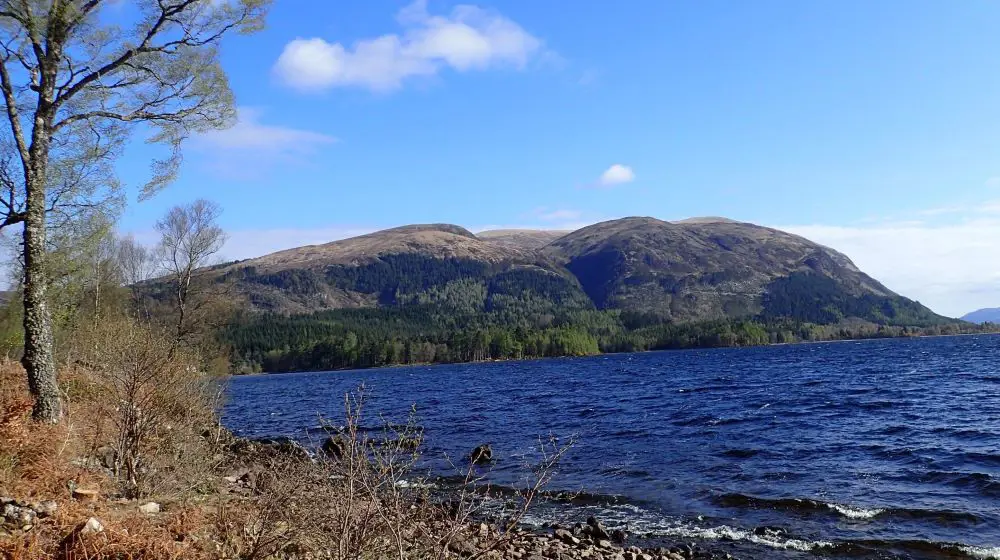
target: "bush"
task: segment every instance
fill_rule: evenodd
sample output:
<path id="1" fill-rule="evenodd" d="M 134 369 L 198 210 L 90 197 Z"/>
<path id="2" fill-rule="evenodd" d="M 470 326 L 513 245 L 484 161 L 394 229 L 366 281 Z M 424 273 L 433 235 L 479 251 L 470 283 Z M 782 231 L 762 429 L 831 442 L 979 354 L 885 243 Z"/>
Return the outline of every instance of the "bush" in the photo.
<path id="1" fill-rule="evenodd" d="M 126 497 L 135 498 L 148 495 L 173 483 L 190 484 L 192 472 L 180 472 L 187 467 L 204 466 L 210 451 L 208 441 L 200 434 L 216 423 L 214 414 L 220 393 L 215 379 L 199 370 L 197 360 L 177 351 L 170 341 L 152 329 L 123 318 L 97 326 L 89 335 L 81 360 L 92 373 L 93 394 L 99 401 L 94 403 L 99 413 L 94 442 L 95 447 L 106 444 L 112 449 L 102 455 L 111 458 L 111 467 Z"/>

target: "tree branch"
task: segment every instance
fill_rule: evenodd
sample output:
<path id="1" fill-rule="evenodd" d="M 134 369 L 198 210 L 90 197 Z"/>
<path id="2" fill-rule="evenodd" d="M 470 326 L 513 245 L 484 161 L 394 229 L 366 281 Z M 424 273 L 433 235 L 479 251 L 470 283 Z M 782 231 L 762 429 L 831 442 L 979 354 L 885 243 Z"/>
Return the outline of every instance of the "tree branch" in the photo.
<path id="1" fill-rule="evenodd" d="M 16 100 L 7 65 L 8 58 L 4 58 L 0 63 L 0 84 L 8 118 L 24 170 L 26 177 L 29 171 L 28 161 L 30 161 L 30 156 L 23 132 L 19 113 Z"/>
<path id="2" fill-rule="evenodd" d="M 73 97 L 91 83 L 99 79 L 103 76 L 114 72 L 139 53 L 155 51 L 157 48 L 150 48 L 149 44 L 169 21 L 171 17 L 183 11 L 199 0 L 186 0 L 172 7 L 167 7 L 160 2 L 161 12 L 156 21 L 149 28 L 139 46 L 127 50 L 118 57 L 94 71 L 85 76 L 58 96 L 53 104 L 56 109 L 65 102 Z"/>

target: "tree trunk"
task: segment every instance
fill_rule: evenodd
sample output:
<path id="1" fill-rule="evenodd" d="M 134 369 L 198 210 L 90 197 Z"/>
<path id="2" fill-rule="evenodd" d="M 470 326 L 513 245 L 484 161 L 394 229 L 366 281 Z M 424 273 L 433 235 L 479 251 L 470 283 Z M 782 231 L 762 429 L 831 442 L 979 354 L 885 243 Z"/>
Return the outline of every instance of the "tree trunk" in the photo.
<path id="1" fill-rule="evenodd" d="M 186 290 L 182 287 L 184 286 L 183 282 L 180 278 L 178 281 L 178 286 L 176 294 L 176 298 L 178 314 L 176 326 L 175 337 L 173 347 L 175 350 L 179 346 L 183 338 L 186 315 Z"/>
<path id="2" fill-rule="evenodd" d="M 36 421 L 56 423 L 61 419 L 62 410 L 53 352 L 53 339 L 51 318 L 46 299 L 47 281 L 44 263 L 46 251 L 45 206 L 45 183 L 36 175 L 26 182 L 29 195 L 24 226 L 24 354 L 22 362 L 27 374 L 30 392 L 35 399 L 33 417 Z"/>

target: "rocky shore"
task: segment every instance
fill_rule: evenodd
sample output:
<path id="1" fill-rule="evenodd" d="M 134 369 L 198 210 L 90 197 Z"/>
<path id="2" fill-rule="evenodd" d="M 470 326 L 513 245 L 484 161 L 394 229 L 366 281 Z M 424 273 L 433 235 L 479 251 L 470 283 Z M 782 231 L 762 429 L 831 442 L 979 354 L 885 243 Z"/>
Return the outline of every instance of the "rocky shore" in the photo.
<path id="1" fill-rule="evenodd" d="M 590 517 L 586 523 L 579 523 L 570 528 L 555 526 L 546 531 L 535 531 L 527 529 L 517 529 L 495 549 L 483 552 L 481 545 L 496 542 L 490 539 L 490 527 L 480 523 L 477 535 L 468 540 L 459 540 L 449 546 L 452 551 L 464 557 L 479 556 L 496 560 L 565 560 L 569 559 L 592 560 L 655 560 L 732 559 L 728 553 L 714 553 L 703 549 L 692 543 L 667 547 L 645 548 L 637 546 L 626 546 L 622 541 L 625 535 L 620 532 L 608 532 L 597 519 Z"/>
<path id="2" fill-rule="evenodd" d="M 667 546 L 643 547 L 628 544 L 631 536 L 621 529 L 609 529 L 596 517 L 588 517 L 571 526 L 549 525 L 541 527 L 532 527 L 522 524 L 508 531 L 501 530 L 503 522 L 473 515 L 457 532 L 448 512 L 455 496 L 446 489 L 436 494 L 433 501 L 437 509 L 430 519 L 417 521 L 404 531 L 408 540 L 415 541 L 429 536 L 435 538 L 451 533 L 444 548 L 454 557 L 499 560 L 732 560 L 733 556 L 727 552 L 709 550 L 694 542 L 674 542 Z M 266 469 L 257 462 L 262 457 L 284 456 L 306 461 L 315 454 L 291 440 L 245 440 L 237 438 L 229 447 L 250 460 L 252 464 L 224 477 L 232 492 L 247 494 Z M 344 452 L 343 441 L 331 436 L 317 451 L 340 459 Z M 479 446 L 467 458 L 477 464 L 485 464 L 493 453 L 489 446 Z"/>
<path id="3" fill-rule="evenodd" d="M 310 450 L 290 440 L 251 440 L 234 437 L 223 429 L 202 435 L 217 442 L 217 451 L 198 483 L 202 489 L 193 496 L 162 494 L 141 499 L 127 498 L 103 484 L 81 485 L 74 482 L 50 499 L 3 495 L 0 487 L 0 553 L 7 548 L 25 558 L 42 558 L 47 554 L 37 543 L 44 538 L 63 550 L 104 550 L 93 558 L 112 558 L 141 546 L 153 551 L 136 558 L 244 558 L 307 560 L 354 558 L 458 558 L 504 560 L 661 560 L 730 559 L 729 553 L 705 550 L 688 541 L 657 547 L 635 546 L 623 530 L 607 528 L 593 516 L 571 526 L 534 527 L 520 522 L 520 518 L 492 518 L 472 507 L 457 515 L 455 503 L 483 498 L 481 494 L 439 488 L 433 492 L 384 485 L 389 479 L 364 479 L 375 471 L 349 478 L 345 464 L 350 447 L 333 443 Z M 70 462 L 90 480 L 110 480 L 113 450 L 99 448 Z M 372 483 L 387 492 L 349 493 L 348 485 L 372 489 Z M 487 461 L 487 450 L 478 449 L 467 458 L 478 463 Z M 345 526 L 358 540 L 344 540 Z M 368 552 L 357 556 L 351 550 Z"/>

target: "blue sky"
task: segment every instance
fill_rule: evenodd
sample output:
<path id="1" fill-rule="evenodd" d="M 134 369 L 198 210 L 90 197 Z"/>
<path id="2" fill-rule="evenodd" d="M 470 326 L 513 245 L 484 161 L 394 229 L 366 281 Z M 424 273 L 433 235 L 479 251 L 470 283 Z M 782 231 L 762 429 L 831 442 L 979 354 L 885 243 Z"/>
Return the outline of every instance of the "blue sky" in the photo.
<path id="1" fill-rule="evenodd" d="M 190 140 L 180 180 L 150 201 L 130 204 L 121 229 L 143 234 L 168 207 L 203 196 L 221 203 L 230 237 L 226 257 L 239 258 L 407 223 L 449 222 L 477 230 L 500 227 L 572 228 L 617 216 L 646 215 L 666 219 L 715 214 L 790 230 L 844 251 L 863 268 L 896 290 L 953 316 L 981 306 L 1000 306 L 1000 33 L 1000 2 L 728 0 L 632 0 L 618 4 L 589 0 L 569 4 L 531 0 L 486 0 L 468 5 L 450 2 L 276 0 L 265 32 L 226 39 L 223 57 L 242 115 L 237 127 Z M 137 185 L 148 165 L 146 148 L 136 147 L 122 160 L 122 177 Z"/>

